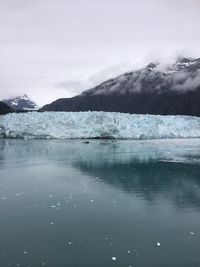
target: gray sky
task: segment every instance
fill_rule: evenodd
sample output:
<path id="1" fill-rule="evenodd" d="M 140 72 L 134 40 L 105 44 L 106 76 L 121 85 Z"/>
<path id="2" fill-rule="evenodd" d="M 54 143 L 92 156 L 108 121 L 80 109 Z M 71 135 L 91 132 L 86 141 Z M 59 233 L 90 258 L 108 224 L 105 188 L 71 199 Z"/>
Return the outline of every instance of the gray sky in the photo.
<path id="1" fill-rule="evenodd" d="M 111 77 L 144 65 L 153 60 L 171 60 L 178 55 L 200 57 L 200 0 L 0 0 L 0 99 L 26 93 L 40 105 L 50 102 L 60 97 L 70 97 Z"/>

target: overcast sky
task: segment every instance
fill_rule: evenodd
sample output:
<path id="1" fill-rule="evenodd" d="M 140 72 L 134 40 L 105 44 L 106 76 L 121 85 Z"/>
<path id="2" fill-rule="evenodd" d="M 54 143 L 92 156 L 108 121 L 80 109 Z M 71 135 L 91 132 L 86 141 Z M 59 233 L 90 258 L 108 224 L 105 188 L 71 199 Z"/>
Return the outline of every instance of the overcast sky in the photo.
<path id="1" fill-rule="evenodd" d="M 154 60 L 171 60 L 178 55 L 183 55 L 195 57 L 200 57 L 200 0 L 0 0 L 0 99 L 26 93 L 41 106 L 61 97 L 70 97 L 111 77 L 142 66 Z"/>

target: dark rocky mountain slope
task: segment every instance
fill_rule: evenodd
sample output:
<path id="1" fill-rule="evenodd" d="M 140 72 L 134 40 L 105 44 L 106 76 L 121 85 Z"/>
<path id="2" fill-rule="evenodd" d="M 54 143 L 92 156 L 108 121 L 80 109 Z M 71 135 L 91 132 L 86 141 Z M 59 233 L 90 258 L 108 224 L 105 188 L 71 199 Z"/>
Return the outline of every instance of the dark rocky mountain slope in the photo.
<path id="1" fill-rule="evenodd" d="M 130 72 L 109 80 L 99 85 L 92 89 L 88 90 L 77 96 L 70 98 L 59 99 L 45 106 L 40 110 L 45 111 L 103 111 L 118 112 L 142 114 L 180 115 L 187 115 L 200 116 L 200 59 L 195 59 L 179 58 L 174 64 L 163 67 L 157 63 L 152 63 L 142 69 Z"/>
<path id="2" fill-rule="evenodd" d="M 0 115 L 3 115 L 9 113 L 14 112 L 14 109 L 10 107 L 6 104 L 5 103 L 0 101 Z"/>

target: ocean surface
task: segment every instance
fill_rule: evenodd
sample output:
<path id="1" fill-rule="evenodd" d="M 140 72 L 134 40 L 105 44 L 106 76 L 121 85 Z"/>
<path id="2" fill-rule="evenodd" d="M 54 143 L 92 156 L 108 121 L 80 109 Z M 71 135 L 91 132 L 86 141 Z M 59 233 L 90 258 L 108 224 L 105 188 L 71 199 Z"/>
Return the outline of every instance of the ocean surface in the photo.
<path id="1" fill-rule="evenodd" d="M 94 140 L 85 141 L 81 140 L 12 140 L 0 139 L 0 266 L 40 267 L 38 266 L 57 267 L 195 267 L 200 266 L 200 139 L 130 141 Z"/>

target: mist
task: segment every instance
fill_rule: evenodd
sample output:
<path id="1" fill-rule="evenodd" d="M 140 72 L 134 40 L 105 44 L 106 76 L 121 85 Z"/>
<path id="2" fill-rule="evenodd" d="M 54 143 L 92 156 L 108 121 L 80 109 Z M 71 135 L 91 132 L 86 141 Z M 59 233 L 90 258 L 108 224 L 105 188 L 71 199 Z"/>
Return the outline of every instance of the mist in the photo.
<path id="1" fill-rule="evenodd" d="M 200 21 L 199 11 L 200 2 L 196 0 L 189 1 L 179 0 L 174 1 L 170 0 L 161 1 L 155 0 L 137 0 L 133 1 L 127 0 L 112 0 L 106 1 L 88 0 L 84 1 L 60 0 L 56 1 L 50 0 L 0 0 L 0 99 L 27 93 L 32 99 L 40 105 L 48 103 L 58 98 L 73 96 L 93 87 L 106 80 L 126 72 L 138 69 L 153 61 L 172 61 L 179 55 L 194 57 L 200 57 L 200 37 L 199 33 Z"/>

